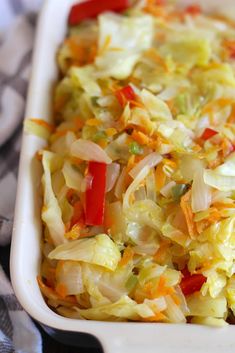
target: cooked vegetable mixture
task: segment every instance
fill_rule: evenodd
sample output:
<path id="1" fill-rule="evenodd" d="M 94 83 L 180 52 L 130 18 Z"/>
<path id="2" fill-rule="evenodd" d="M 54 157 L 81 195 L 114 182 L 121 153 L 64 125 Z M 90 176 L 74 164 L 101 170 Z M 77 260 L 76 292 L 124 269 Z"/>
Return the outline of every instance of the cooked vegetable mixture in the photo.
<path id="1" fill-rule="evenodd" d="M 94 320 L 193 323 L 221 326 L 234 321 L 235 307 L 235 22 L 222 15 L 205 15 L 197 5 L 182 9 L 158 0 L 139 1 L 131 5 L 126 1 L 93 0 L 87 3 L 73 5 L 70 13 L 68 34 L 58 53 L 58 64 L 61 74 L 54 95 L 54 126 L 39 120 L 27 120 L 26 128 L 48 139 L 49 147 L 37 153 L 44 170 L 42 181 L 43 189 L 42 219 L 44 224 L 43 257 L 39 286 L 49 306 L 62 316 Z"/>

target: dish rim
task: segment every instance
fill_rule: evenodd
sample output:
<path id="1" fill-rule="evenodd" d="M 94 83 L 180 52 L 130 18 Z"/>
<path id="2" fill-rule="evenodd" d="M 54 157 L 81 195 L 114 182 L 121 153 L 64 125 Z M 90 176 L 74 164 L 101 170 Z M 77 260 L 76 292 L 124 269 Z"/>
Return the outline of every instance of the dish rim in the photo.
<path id="1" fill-rule="evenodd" d="M 37 191 L 32 181 L 40 183 L 36 174 L 41 172 L 38 163 L 32 165 L 32 160 L 36 151 L 44 146 L 45 142 L 41 139 L 23 132 L 19 170 L 18 183 L 10 262 L 11 278 L 14 291 L 23 308 L 36 320 L 43 324 L 59 330 L 75 332 L 82 332 L 94 335 L 102 344 L 105 352 L 116 353 L 124 349 L 126 353 L 142 353 L 144 349 L 150 353 L 155 352 L 156 346 L 165 352 L 184 353 L 190 349 L 191 353 L 206 349 L 208 353 L 218 353 L 226 349 L 227 353 L 232 352 L 235 341 L 233 337 L 233 325 L 215 331 L 215 328 L 193 325 L 177 324 L 162 324 L 94 321 L 78 320 L 65 318 L 52 311 L 46 304 L 36 284 L 36 275 L 40 261 L 40 247 L 36 249 L 32 247 L 40 244 L 40 222 L 38 218 L 39 210 L 37 196 Z M 48 93 L 56 76 L 56 67 L 53 63 L 52 54 L 48 52 L 49 45 L 44 39 L 49 37 L 54 48 L 53 57 L 59 41 L 59 36 L 53 35 L 51 31 L 58 20 L 62 18 L 65 25 L 68 8 L 76 0 L 66 0 L 58 2 L 57 0 L 45 0 L 40 16 L 37 28 L 36 43 L 34 51 L 32 73 L 29 87 L 25 119 L 31 117 L 42 118 L 48 121 L 50 114 L 50 99 Z M 44 69 L 45 56 L 49 53 L 48 67 Z M 43 72 L 51 79 L 50 83 L 43 80 Z M 37 235 L 35 239 L 28 237 L 30 232 Z M 30 256 L 25 252 L 27 248 L 31 249 Z M 53 73 L 45 73 L 51 66 Z M 58 11 L 57 15 L 53 16 L 55 7 Z M 65 28 L 60 30 L 62 39 L 62 32 L 66 33 Z M 30 206 L 36 206 L 36 215 L 34 210 Z M 226 335 L 226 343 L 222 340 Z M 182 348 L 182 340 L 186 341 Z M 173 340 L 168 340 L 170 334 Z M 234 2 L 226 0 L 228 4 Z M 25 273 L 30 275 L 24 278 Z M 187 339 L 184 338 L 187 331 Z M 213 6 L 216 2 L 212 0 Z"/>

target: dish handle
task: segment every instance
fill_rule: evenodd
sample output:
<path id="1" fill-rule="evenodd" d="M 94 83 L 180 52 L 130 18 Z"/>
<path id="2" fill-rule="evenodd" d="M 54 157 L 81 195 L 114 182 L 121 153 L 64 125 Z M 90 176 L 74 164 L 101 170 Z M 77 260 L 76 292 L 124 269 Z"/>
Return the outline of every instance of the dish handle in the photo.
<path id="1" fill-rule="evenodd" d="M 146 339 L 146 336 L 138 337 L 138 339 L 136 339 L 136 335 L 133 335 L 133 330 L 131 335 L 130 334 L 128 338 L 128 333 L 126 332 L 122 334 L 116 332 L 116 333 L 117 334 L 113 335 L 107 331 L 105 336 L 104 334 L 103 336 L 100 340 L 103 350 L 104 353 L 145 353 L 143 352 L 152 353 L 156 353 L 156 342 L 154 343 L 151 339 L 149 343 Z"/>

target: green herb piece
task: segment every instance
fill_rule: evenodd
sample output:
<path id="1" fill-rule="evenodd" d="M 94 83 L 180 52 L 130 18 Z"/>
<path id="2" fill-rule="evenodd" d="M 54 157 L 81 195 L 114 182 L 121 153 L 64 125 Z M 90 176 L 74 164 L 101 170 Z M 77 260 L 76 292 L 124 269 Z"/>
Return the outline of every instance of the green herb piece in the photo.
<path id="1" fill-rule="evenodd" d="M 131 142 L 129 146 L 129 152 L 134 155 L 139 155 L 143 154 L 143 149 L 138 143 L 134 141 L 135 142 Z"/>

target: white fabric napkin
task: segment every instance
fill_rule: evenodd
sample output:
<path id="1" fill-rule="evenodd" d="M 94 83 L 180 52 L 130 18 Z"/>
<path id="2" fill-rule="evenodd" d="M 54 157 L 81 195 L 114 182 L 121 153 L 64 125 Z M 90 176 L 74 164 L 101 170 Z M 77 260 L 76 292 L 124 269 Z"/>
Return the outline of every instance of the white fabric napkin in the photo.
<path id="1" fill-rule="evenodd" d="M 12 224 L 15 199 L 17 174 L 21 132 L 27 86 L 30 70 L 30 66 L 31 54 L 33 46 L 35 27 L 35 16 L 22 14 L 38 8 L 40 0 L 0 0 L 0 246 L 8 244 L 11 238 Z M 27 314 L 23 311 L 14 294 L 11 286 L 7 278 L 4 273 L 0 263 L 0 353 L 42 353 L 42 342 L 40 334 L 32 321 Z"/>

